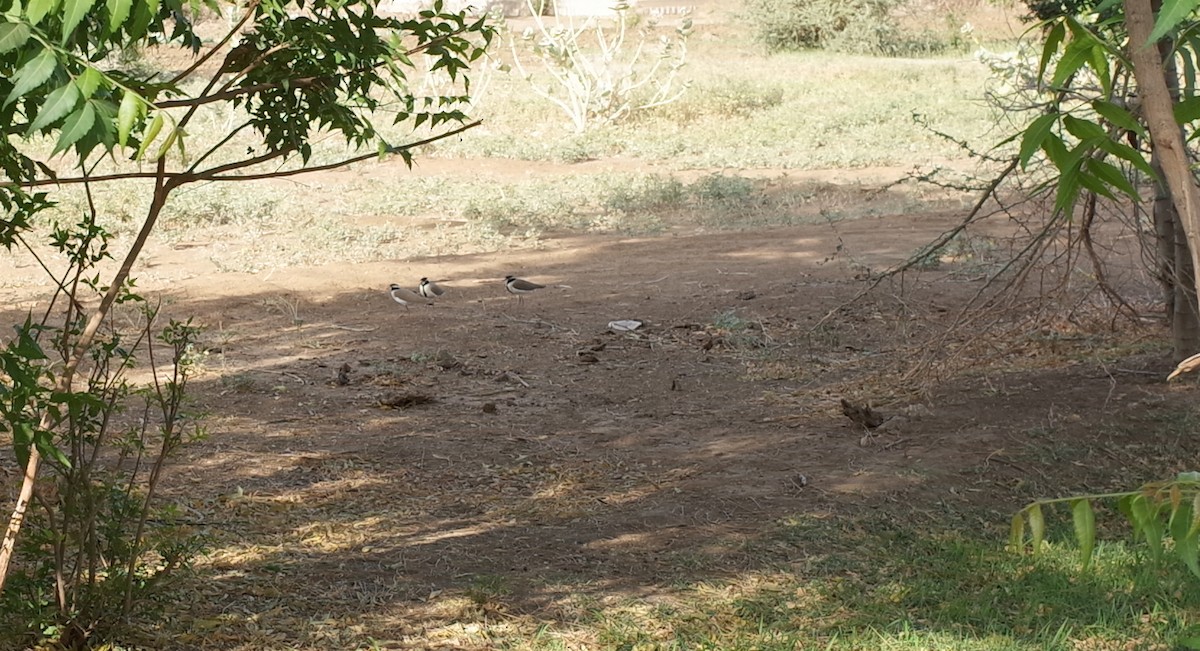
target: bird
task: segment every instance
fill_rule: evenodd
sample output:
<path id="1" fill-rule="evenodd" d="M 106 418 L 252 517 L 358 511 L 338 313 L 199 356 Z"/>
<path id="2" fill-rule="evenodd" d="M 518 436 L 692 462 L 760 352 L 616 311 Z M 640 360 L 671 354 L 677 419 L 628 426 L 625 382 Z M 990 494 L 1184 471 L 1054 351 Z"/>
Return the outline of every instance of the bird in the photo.
<path id="1" fill-rule="evenodd" d="M 410 302 L 420 302 L 425 300 L 421 295 L 397 284 L 392 283 L 389 289 L 392 299 L 403 306 L 408 310 Z"/>
<path id="2" fill-rule="evenodd" d="M 507 292 L 518 296 L 519 305 L 522 299 L 521 295 L 531 293 L 546 286 L 531 282 L 508 274 L 505 278 L 505 285 Z"/>
<path id="3" fill-rule="evenodd" d="M 426 298 L 430 299 L 439 298 L 445 294 L 445 290 L 432 281 L 425 277 L 422 277 L 418 289 L 419 293 Z"/>

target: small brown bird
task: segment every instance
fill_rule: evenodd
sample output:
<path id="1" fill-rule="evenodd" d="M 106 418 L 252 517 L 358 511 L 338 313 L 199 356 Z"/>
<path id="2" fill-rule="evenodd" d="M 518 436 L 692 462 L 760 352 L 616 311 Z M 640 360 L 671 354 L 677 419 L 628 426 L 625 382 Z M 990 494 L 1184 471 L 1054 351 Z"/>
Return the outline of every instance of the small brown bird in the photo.
<path id="1" fill-rule="evenodd" d="M 445 294 L 445 290 L 435 283 L 427 278 L 422 277 L 418 289 L 419 293 L 426 298 L 431 299 L 439 298 Z"/>
<path id="2" fill-rule="evenodd" d="M 523 294 L 529 294 L 546 286 L 531 282 L 508 274 L 505 278 L 505 286 L 507 291 L 517 296 L 520 305 Z"/>
<path id="3" fill-rule="evenodd" d="M 886 418 L 873 409 L 869 404 L 863 405 L 856 405 L 843 398 L 841 402 L 842 411 L 844 415 L 857 424 L 868 429 L 875 429 L 884 423 Z"/>

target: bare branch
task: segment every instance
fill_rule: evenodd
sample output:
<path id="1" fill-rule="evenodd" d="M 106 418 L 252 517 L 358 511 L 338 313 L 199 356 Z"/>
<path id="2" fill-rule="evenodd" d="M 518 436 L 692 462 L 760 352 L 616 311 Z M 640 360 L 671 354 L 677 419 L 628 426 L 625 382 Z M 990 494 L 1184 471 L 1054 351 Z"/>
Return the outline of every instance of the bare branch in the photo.
<path id="1" fill-rule="evenodd" d="M 172 86 L 191 75 L 226 45 L 240 30 L 253 15 L 258 5 L 260 0 L 250 0 L 246 12 L 240 20 L 229 31 L 225 36 L 206 53 L 197 59 L 193 64 L 170 80 L 167 85 Z"/>

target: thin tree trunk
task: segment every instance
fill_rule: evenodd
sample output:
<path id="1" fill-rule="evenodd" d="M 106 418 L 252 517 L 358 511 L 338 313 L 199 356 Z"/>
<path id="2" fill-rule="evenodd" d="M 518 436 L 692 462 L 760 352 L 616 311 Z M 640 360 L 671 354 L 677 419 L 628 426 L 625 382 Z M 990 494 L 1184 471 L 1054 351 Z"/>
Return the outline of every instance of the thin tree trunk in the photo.
<path id="1" fill-rule="evenodd" d="M 1157 271 L 1164 290 L 1166 316 L 1171 330 L 1172 344 L 1175 351 L 1186 351 L 1200 349 L 1200 317 L 1197 313 L 1194 270 L 1185 233 L 1165 182 L 1165 174 L 1157 148 L 1152 148 L 1151 164 L 1158 176 L 1153 212 L 1157 243 L 1158 267 Z M 1179 82 L 1175 59 L 1171 53 L 1171 43 L 1164 40 L 1158 44 L 1159 53 L 1163 60 L 1164 77 L 1172 103 L 1179 103 Z M 1162 3 L 1158 0 L 1152 0 L 1152 7 L 1156 12 Z M 1181 138 L 1185 136 L 1180 126 Z"/>
<path id="2" fill-rule="evenodd" d="M 1175 275 L 1176 285 L 1190 290 L 1191 296 L 1182 301 L 1176 291 L 1172 327 L 1176 358 L 1182 359 L 1200 351 L 1200 338 L 1189 336 L 1175 337 L 1175 330 L 1196 320 L 1194 270 L 1200 267 L 1197 257 L 1200 253 L 1200 189 L 1191 171 L 1181 130 L 1174 117 L 1174 108 L 1163 60 L 1158 48 L 1148 42 L 1155 18 L 1151 0 L 1124 0 L 1125 18 L 1135 76 L 1154 151 L 1161 161 L 1164 178 L 1178 216 L 1176 233 Z M 1178 264 L 1180 245 L 1189 252 L 1183 258 L 1191 263 L 1188 270 Z"/>

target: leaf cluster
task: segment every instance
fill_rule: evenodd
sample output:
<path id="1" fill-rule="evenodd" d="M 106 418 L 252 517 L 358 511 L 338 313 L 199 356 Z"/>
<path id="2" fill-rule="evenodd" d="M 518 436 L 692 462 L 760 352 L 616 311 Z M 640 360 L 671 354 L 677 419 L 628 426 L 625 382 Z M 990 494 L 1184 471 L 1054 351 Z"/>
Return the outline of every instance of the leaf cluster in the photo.
<path id="1" fill-rule="evenodd" d="M 1144 541 L 1153 561 L 1158 562 L 1170 553 L 1186 566 L 1196 577 L 1200 579 L 1200 472 L 1183 472 L 1173 480 L 1149 483 L 1135 491 L 1097 495 L 1086 495 L 1034 501 L 1013 516 L 1010 531 L 1010 548 L 1019 552 L 1030 550 L 1034 556 L 1040 554 L 1046 535 L 1045 507 L 1065 502 L 1070 506 L 1075 535 L 1079 545 L 1081 561 L 1085 570 L 1091 565 L 1096 544 L 1097 531 L 1093 502 L 1104 500 L 1115 500 L 1119 511 L 1132 526 L 1135 538 Z"/>

